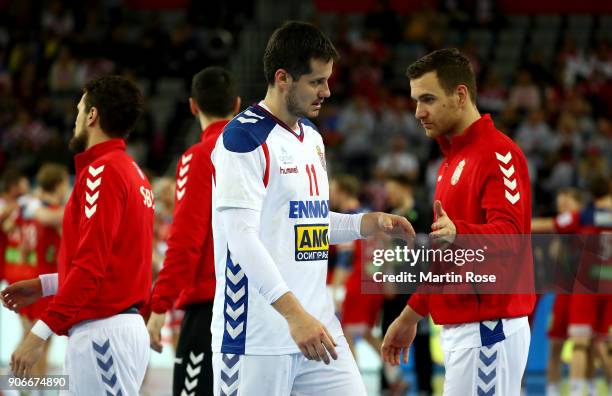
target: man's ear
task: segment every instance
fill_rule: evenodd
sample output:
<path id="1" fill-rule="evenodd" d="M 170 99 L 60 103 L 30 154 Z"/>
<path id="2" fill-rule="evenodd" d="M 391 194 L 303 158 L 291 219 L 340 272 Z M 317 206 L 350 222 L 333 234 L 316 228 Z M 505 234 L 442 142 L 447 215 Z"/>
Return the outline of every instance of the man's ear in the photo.
<path id="1" fill-rule="evenodd" d="M 286 70 L 282 69 L 278 69 L 275 73 L 275 85 L 279 87 L 280 88 L 286 88 L 286 86 L 292 82 L 293 82 L 293 78 L 292 77 Z"/>
<path id="2" fill-rule="evenodd" d="M 92 106 L 89 111 L 87 115 L 86 122 L 88 127 L 89 126 L 90 127 L 96 124 L 99 120 L 99 113 L 97 109 L 97 108 Z"/>
<path id="3" fill-rule="evenodd" d="M 458 85 L 456 89 L 456 93 L 458 96 L 459 101 L 458 103 L 460 107 L 463 107 L 470 102 L 470 97 L 469 90 L 466 85 L 461 84 L 459 85 Z"/>
<path id="4" fill-rule="evenodd" d="M 196 116 L 198 115 L 200 111 L 198 106 L 194 99 L 191 96 L 189 99 L 190 112 L 191 110 L 192 115 Z"/>

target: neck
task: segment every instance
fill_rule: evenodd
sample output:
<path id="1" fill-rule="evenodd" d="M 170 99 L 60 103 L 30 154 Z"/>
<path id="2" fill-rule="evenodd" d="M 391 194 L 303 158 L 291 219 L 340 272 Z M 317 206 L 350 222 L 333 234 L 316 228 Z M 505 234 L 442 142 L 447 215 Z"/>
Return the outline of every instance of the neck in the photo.
<path id="1" fill-rule="evenodd" d="M 297 127 L 297 123 L 298 117 L 295 116 L 289 113 L 284 99 L 279 91 L 273 87 L 269 86 L 264 100 L 265 105 L 269 108 L 270 112 L 276 117 L 285 123 L 286 125 L 295 130 Z"/>
<path id="2" fill-rule="evenodd" d="M 231 116 L 221 117 L 207 116 L 201 113 L 198 113 L 198 118 L 197 116 L 202 131 L 206 130 L 210 125 L 216 122 L 221 121 L 227 121 L 231 119 L 232 118 Z"/>
<path id="3" fill-rule="evenodd" d="M 98 144 L 111 140 L 112 138 L 105 134 L 102 130 L 98 129 L 96 129 L 91 132 L 88 139 L 87 148 L 88 149 Z"/>
<path id="4" fill-rule="evenodd" d="M 448 136 L 449 140 L 453 137 L 458 136 L 464 134 L 468 127 L 481 118 L 480 113 L 474 105 L 470 103 L 467 108 L 464 115 L 460 120 L 452 132 Z"/>

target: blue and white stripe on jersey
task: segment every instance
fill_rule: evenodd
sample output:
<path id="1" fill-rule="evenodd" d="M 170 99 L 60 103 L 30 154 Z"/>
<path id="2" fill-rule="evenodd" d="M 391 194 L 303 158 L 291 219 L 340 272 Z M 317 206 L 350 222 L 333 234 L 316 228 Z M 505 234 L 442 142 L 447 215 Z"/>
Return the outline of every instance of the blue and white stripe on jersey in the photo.
<path id="1" fill-rule="evenodd" d="M 248 279 L 239 264 L 234 264 L 232 260 L 228 248 L 227 253 L 225 281 L 225 286 L 224 317 L 225 321 L 221 351 L 222 353 L 239 354 L 244 354 L 247 330 L 248 294 Z"/>
<path id="2" fill-rule="evenodd" d="M 223 133 L 223 142 L 226 149 L 233 152 L 242 153 L 247 153 L 252 151 L 264 144 L 269 135 L 276 125 L 276 122 L 265 114 L 261 109 L 256 106 L 251 106 L 238 115 L 225 126 Z"/>

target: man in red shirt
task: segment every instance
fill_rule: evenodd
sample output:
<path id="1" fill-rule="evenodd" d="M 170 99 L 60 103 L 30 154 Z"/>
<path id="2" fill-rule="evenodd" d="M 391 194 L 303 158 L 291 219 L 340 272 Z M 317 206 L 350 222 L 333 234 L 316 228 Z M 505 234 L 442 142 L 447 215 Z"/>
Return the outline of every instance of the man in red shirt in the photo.
<path id="1" fill-rule="evenodd" d="M 149 339 L 143 319 L 137 309 L 147 300 L 151 285 L 151 261 L 154 208 L 153 196 L 149 182 L 138 166 L 126 152 L 125 139 L 142 113 L 143 98 L 135 84 L 121 77 L 109 76 L 88 82 L 78 106 L 74 137 L 70 143 L 71 149 L 79 154 L 75 155 L 76 176 L 74 189 L 65 209 L 57 275 L 42 275 L 37 279 L 22 282 L 5 289 L 1 294 L 4 306 L 18 310 L 46 295 L 54 295 L 53 300 L 11 357 L 11 369 L 16 376 L 27 377 L 33 364 L 40 358 L 45 340 L 52 334 L 69 335 L 65 365 L 71 394 L 137 395 L 142 382 L 149 357 Z"/>
<path id="2" fill-rule="evenodd" d="M 176 304 L 177 308 L 185 310 L 176 353 L 173 381 L 173 394 L 177 396 L 184 394 L 213 394 L 213 381 L 210 325 L 216 284 L 215 273 L 211 216 L 213 167 L 211 161 L 211 154 L 217 140 L 228 121 L 238 112 L 240 105 L 233 76 L 221 67 L 208 67 L 193 77 L 191 97 L 189 101 L 192 114 L 197 117 L 202 130 L 201 141 L 188 149 L 181 157 L 177 167 L 174 217 L 167 243 L 168 247 L 163 267 L 154 286 L 151 299 L 151 315 L 147 324 L 152 349 L 161 352 L 161 329 L 164 323 L 166 312 Z"/>
<path id="3" fill-rule="evenodd" d="M 476 107 L 476 86 L 474 74 L 468 59 L 455 49 L 442 49 L 434 52 L 418 60 L 408 68 L 412 97 L 417 101 L 416 116 L 423 125 L 428 136 L 437 140 L 446 158 L 438 171 L 434 208 L 435 219 L 431 235 L 435 243 L 448 243 L 463 235 L 479 235 L 479 239 L 496 240 L 491 235 L 514 235 L 498 260 L 511 255 L 516 268 L 499 266 L 493 269 L 510 272 L 518 272 L 527 281 L 526 288 L 533 282 L 532 256 L 528 243 L 516 243 L 520 235 L 530 233 L 531 209 L 531 196 L 527 165 L 523 153 L 508 137 L 496 129 L 489 115 L 481 116 Z M 520 395 L 522 375 L 526 365 L 530 339 L 530 332 L 527 317 L 533 310 L 535 299 L 534 294 L 491 294 L 482 292 L 486 285 L 467 282 L 462 294 L 413 294 L 404 310 L 387 331 L 382 347 L 383 359 L 391 364 L 400 364 L 400 355 L 407 361 L 408 349 L 415 337 L 417 321 L 430 313 L 437 324 L 443 325 L 441 337 L 446 369 L 444 389 L 446 395 Z"/>

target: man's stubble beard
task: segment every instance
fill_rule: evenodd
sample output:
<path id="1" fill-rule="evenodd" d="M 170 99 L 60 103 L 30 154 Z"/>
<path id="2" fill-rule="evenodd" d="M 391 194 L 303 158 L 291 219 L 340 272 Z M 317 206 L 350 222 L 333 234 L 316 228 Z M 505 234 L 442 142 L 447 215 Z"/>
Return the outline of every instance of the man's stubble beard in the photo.
<path id="1" fill-rule="evenodd" d="M 296 87 L 291 87 L 288 92 L 286 101 L 287 111 L 292 115 L 298 118 L 306 118 L 310 117 L 308 112 L 301 109 L 298 104 L 296 98 Z"/>
<path id="2" fill-rule="evenodd" d="M 86 150 L 88 142 L 88 135 L 85 129 L 83 132 L 72 137 L 69 142 L 69 148 L 74 154 L 78 154 L 83 152 Z"/>

